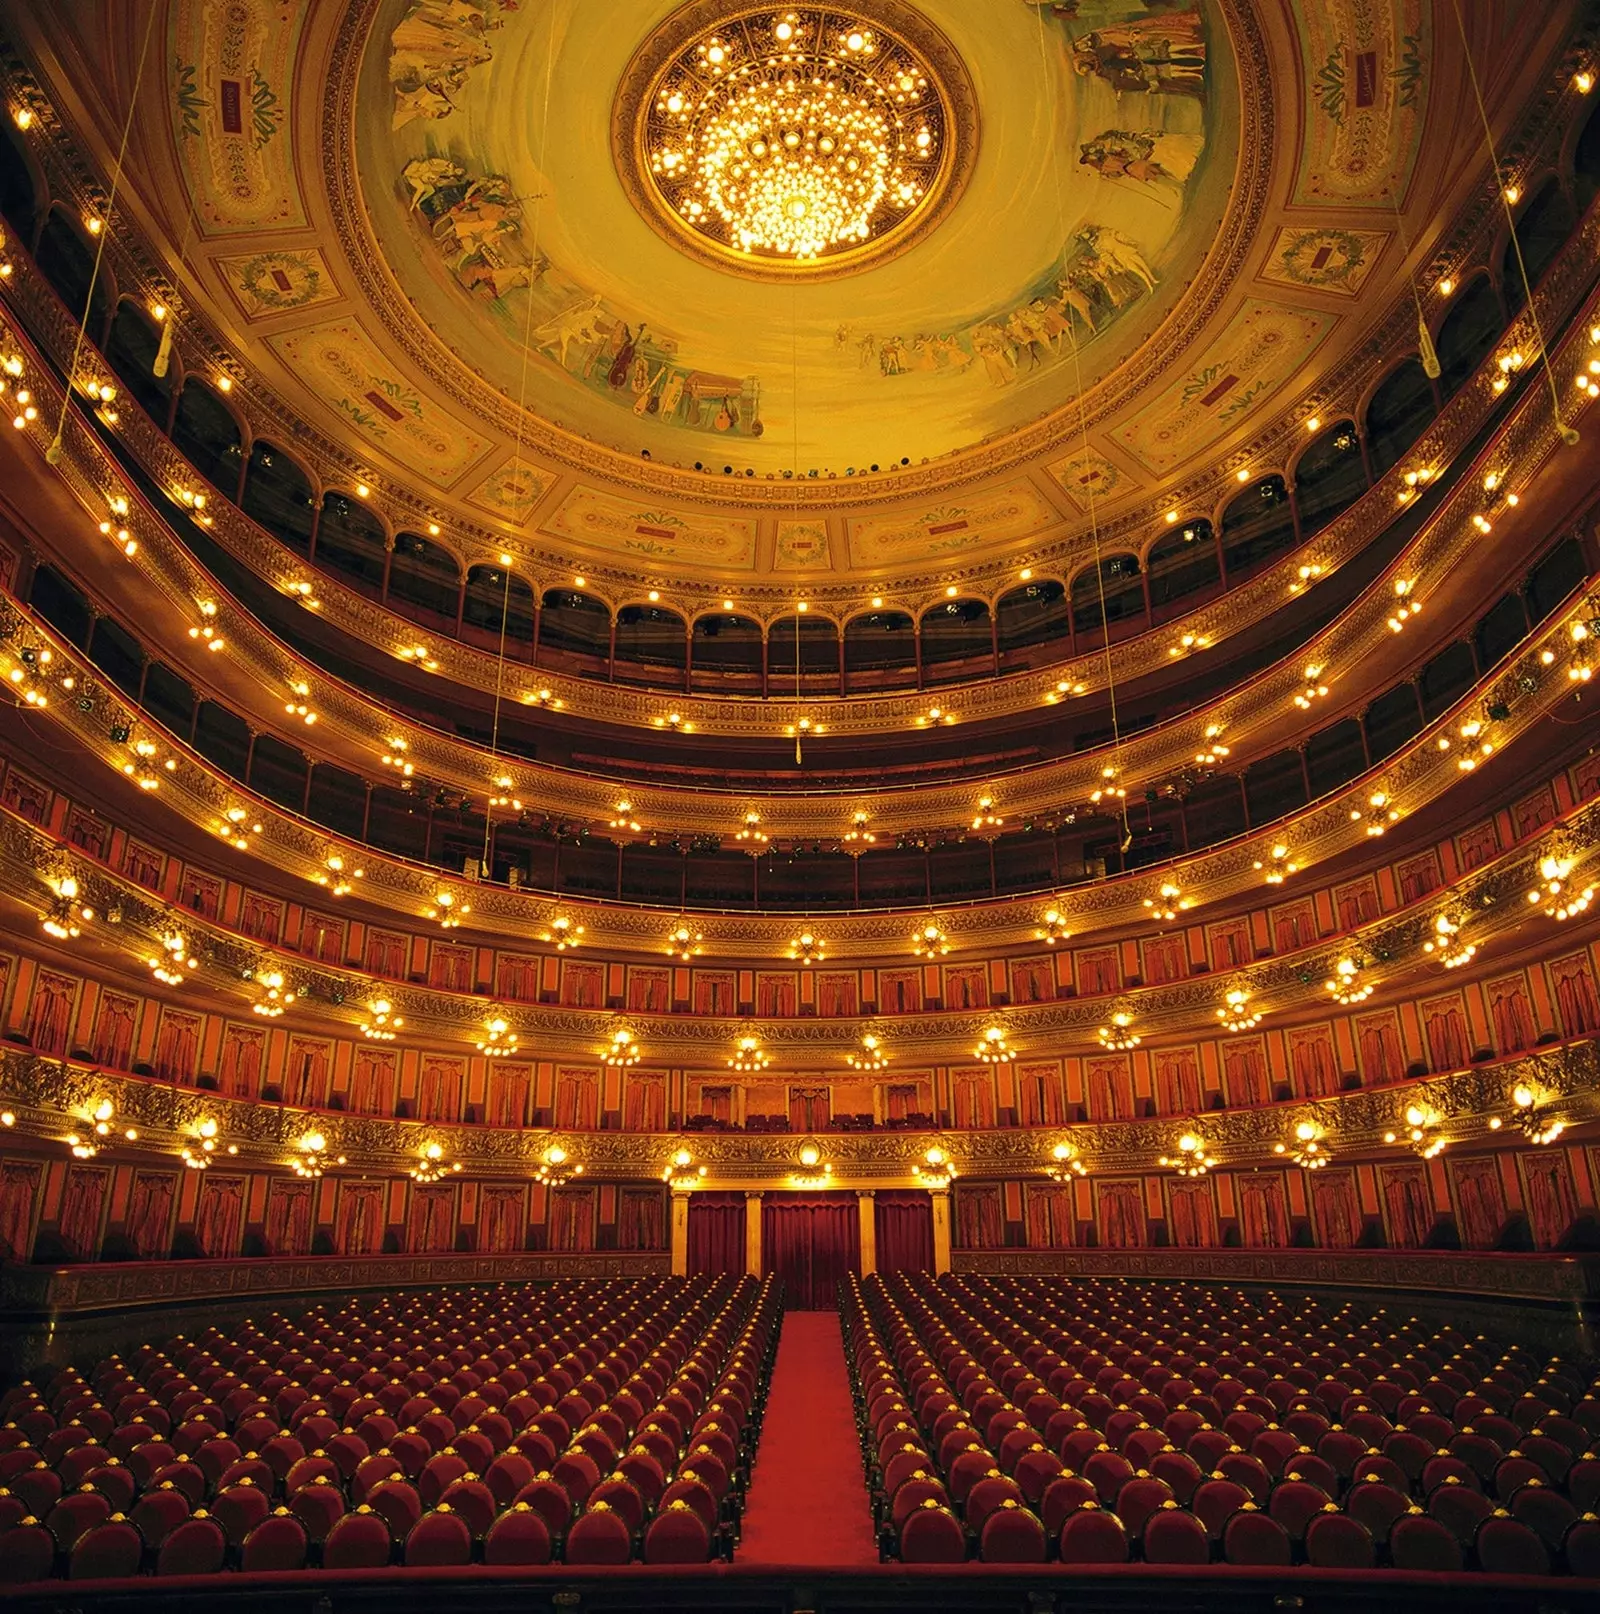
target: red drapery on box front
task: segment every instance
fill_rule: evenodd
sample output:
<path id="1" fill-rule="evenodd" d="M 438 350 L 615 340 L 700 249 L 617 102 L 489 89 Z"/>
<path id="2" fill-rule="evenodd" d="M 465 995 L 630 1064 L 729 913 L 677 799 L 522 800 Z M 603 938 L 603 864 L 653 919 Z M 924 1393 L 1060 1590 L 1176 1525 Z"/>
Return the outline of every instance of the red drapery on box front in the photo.
<path id="1" fill-rule="evenodd" d="M 763 1271 L 784 1280 L 787 1308 L 801 1310 L 829 1310 L 835 1307 L 838 1287 L 847 1274 L 860 1271 L 860 1224 L 856 1195 L 847 1193 L 833 1194 L 767 1196 L 763 1202 L 762 1229 Z"/>
<path id="2" fill-rule="evenodd" d="M 903 1192 L 878 1192 L 875 1203 L 876 1266 L 880 1273 L 907 1270 L 933 1272 L 932 1200 L 926 1191 Z"/>
<path id="3" fill-rule="evenodd" d="M 694 1193 L 690 1198 L 687 1241 L 687 1269 L 689 1274 L 743 1274 L 746 1266 L 745 1237 L 745 1198 L 743 1193 Z"/>

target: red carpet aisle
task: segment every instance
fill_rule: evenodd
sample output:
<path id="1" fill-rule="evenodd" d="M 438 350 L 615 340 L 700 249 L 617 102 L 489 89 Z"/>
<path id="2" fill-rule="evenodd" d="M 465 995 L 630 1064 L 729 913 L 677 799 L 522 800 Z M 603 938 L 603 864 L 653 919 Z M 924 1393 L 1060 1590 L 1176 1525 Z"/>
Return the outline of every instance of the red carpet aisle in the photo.
<path id="1" fill-rule="evenodd" d="M 750 1564 L 855 1567 L 878 1563 L 869 1501 L 864 1482 L 838 1316 L 830 1312 L 789 1312 L 785 1319 L 735 1561 Z"/>

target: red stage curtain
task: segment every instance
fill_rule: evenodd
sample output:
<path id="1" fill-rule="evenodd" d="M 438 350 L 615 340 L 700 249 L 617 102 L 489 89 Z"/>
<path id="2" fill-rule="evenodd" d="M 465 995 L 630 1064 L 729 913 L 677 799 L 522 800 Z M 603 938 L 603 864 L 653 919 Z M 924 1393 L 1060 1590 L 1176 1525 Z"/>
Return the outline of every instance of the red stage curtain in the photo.
<path id="1" fill-rule="evenodd" d="M 860 1268 L 860 1237 L 859 1214 L 855 1194 L 831 1194 L 769 1196 L 763 1201 L 762 1228 L 763 1271 L 783 1279 L 788 1310 L 830 1310 L 835 1307 L 837 1290 L 844 1277 Z"/>
<path id="2" fill-rule="evenodd" d="M 744 1274 L 746 1265 L 745 1236 L 745 1196 L 741 1193 L 711 1193 L 691 1194 L 688 1218 L 687 1251 L 688 1274 Z"/>
<path id="3" fill-rule="evenodd" d="M 933 1240 L 931 1199 L 926 1191 L 894 1192 L 878 1192 L 875 1203 L 876 1264 L 879 1272 L 907 1270 L 933 1272 Z"/>

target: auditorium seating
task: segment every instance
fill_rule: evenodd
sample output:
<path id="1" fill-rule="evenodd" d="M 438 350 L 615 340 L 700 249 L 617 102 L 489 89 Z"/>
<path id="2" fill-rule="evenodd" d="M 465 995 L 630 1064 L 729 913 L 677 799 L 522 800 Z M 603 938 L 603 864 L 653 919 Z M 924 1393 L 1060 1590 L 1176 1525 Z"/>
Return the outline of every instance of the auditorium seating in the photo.
<path id="1" fill-rule="evenodd" d="M 149 1347 L 15 1387 L 0 1400 L 0 1581 L 8 1589 L 55 1575 L 77 1580 L 400 1565 L 691 1563 L 732 1556 L 776 1343 L 780 1299 L 774 1282 L 722 1276 L 448 1290 L 359 1299 Z"/>
<path id="2" fill-rule="evenodd" d="M 1595 1573 L 1600 1487 L 1600 1378 L 1569 1361 L 1351 1304 L 1193 1285 L 898 1274 L 851 1280 L 840 1302 L 861 1441 L 885 1559 L 927 1562 L 1198 1565 L 1483 1571 L 1519 1576 Z"/>

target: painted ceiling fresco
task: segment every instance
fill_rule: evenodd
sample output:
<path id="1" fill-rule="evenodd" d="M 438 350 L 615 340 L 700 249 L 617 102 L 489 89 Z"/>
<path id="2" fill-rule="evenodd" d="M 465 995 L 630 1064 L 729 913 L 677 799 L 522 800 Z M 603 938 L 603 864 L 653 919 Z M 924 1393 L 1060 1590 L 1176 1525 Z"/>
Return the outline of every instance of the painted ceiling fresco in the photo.
<path id="1" fill-rule="evenodd" d="M 674 9 L 670 3 L 621 8 L 560 0 L 397 0 L 382 9 L 368 39 L 357 106 L 357 166 L 365 206 L 387 265 L 417 313 L 490 384 L 584 433 L 671 461 L 731 456 L 760 472 L 935 458 L 1007 430 L 1068 398 L 1087 368 L 1110 366 L 1155 327 L 1204 257 L 1225 203 L 1240 118 L 1229 36 L 1206 0 L 1151 11 L 1141 0 L 1080 0 L 1075 6 L 929 0 L 921 9 L 946 35 L 978 86 L 981 126 L 972 181 L 952 215 L 912 251 L 827 285 L 750 283 L 682 252 L 643 225 L 618 181 L 608 120 L 612 91 L 649 27 Z"/>
<path id="2" fill-rule="evenodd" d="M 1086 522 L 1162 501 L 1311 399 L 1413 295 L 1406 267 L 1428 262 L 1478 148 L 1453 22 L 1427 0 L 861 0 L 860 12 L 916 13 L 965 99 L 953 120 L 964 169 L 936 223 L 834 278 L 754 279 L 691 251 L 647 220 L 625 178 L 629 66 L 667 36 L 684 0 L 165 0 L 169 71 L 141 131 L 140 205 L 192 282 L 184 288 L 267 397 L 380 481 L 386 474 L 496 549 L 514 544 L 629 576 L 731 577 L 784 589 L 816 567 L 884 576 L 982 564 L 1079 540 Z M 55 51 L 102 67 L 114 87 L 121 12 L 112 0 L 63 0 L 39 20 Z M 1505 96 L 1542 9 L 1484 0 L 1482 36 Z M 116 91 L 84 120 L 116 128 Z"/>

